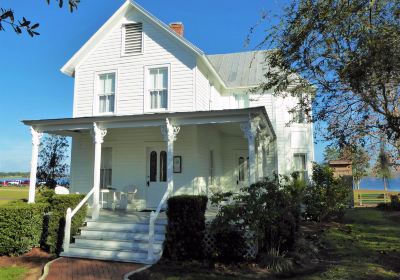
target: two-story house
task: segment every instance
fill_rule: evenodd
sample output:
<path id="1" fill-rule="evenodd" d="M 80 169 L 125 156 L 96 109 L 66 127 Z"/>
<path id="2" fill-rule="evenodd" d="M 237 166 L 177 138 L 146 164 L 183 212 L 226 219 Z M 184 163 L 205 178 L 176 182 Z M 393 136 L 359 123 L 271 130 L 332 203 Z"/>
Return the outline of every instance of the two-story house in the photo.
<path id="1" fill-rule="evenodd" d="M 177 194 L 211 194 L 220 191 L 235 191 L 273 173 L 288 174 L 296 170 L 308 177 L 314 157 L 312 125 L 306 123 L 302 112 L 288 113 L 297 103 L 297 99 L 276 97 L 270 92 L 253 91 L 264 81 L 265 59 L 267 52 L 261 51 L 208 55 L 185 39 L 183 23 L 165 24 L 134 2 L 128 0 L 87 42 L 60 70 L 74 79 L 73 118 L 33 120 L 23 122 L 31 128 L 33 143 L 30 194 L 29 201 L 34 203 L 37 157 L 41 133 L 47 133 L 72 137 L 71 166 L 71 191 L 93 195 L 92 210 L 94 219 L 99 219 L 100 209 L 104 202 L 102 190 L 111 189 L 115 192 L 136 192 L 134 199 L 137 208 L 157 209 L 154 220 L 168 197 Z"/>

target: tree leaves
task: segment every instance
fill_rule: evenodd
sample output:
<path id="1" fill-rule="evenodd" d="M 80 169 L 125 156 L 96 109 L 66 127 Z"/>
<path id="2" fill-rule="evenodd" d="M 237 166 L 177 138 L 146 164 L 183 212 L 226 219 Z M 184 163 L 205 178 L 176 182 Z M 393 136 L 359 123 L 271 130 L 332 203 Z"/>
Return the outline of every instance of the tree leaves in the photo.
<path id="1" fill-rule="evenodd" d="M 276 95 L 285 96 L 290 95 L 298 97 L 314 88 L 315 94 L 304 102 L 300 102 L 298 106 L 309 112 L 309 119 L 315 122 L 323 139 L 334 142 L 340 146 L 356 145 L 365 146 L 372 151 L 377 148 L 382 135 L 386 138 L 393 151 L 400 155 L 400 19 L 400 2 L 393 0 L 344 0 L 303 0 L 293 1 L 285 11 L 278 24 L 269 29 L 262 45 L 275 50 L 268 53 L 266 60 L 269 65 L 265 73 L 266 81 L 260 88 L 264 92 L 273 90 Z"/>
<path id="2" fill-rule="evenodd" d="M 25 30 L 30 37 L 33 37 L 41 34 L 36 30 L 39 26 L 39 23 L 32 24 L 30 20 L 27 20 L 24 16 L 21 21 L 20 19 L 17 24 L 15 23 L 14 12 L 13 10 L 0 8 L 0 31 L 5 31 L 4 24 L 10 25 L 13 29 L 16 34 L 22 34 Z M 80 0 L 68 0 L 68 4 L 70 12 L 72 12 L 77 9 Z M 64 0 L 56 0 L 60 9 L 64 6 Z M 50 0 L 45 0 L 49 6 L 51 2 Z"/>

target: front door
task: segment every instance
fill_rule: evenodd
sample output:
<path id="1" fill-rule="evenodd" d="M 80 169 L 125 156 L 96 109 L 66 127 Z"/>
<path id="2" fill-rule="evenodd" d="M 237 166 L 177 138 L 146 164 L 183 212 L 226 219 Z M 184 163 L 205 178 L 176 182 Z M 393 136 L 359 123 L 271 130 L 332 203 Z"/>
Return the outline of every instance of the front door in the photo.
<path id="1" fill-rule="evenodd" d="M 166 149 L 154 147 L 149 147 L 146 152 L 147 154 L 146 172 L 147 198 L 147 208 L 157 208 L 161 200 L 167 189 L 167 154 L 165 150 Z"/>
<path id="2" fill-rule="evenodd" d="M 236 165 L 235 172 L 237 188 L 239 190 L 244 187 L 247 187 L 249 183 L 249 165 L 248 167 L 249 162 L 249 158 L 247 152 L 248 151 L 240 151 L 236 153 L 235 162 L 235 167 Z"/>

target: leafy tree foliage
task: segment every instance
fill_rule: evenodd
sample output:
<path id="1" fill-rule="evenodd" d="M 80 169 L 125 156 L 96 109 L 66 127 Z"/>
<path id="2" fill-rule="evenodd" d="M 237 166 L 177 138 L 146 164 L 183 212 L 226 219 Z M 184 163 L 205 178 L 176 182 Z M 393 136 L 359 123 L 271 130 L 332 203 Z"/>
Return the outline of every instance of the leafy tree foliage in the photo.
<path id="1" fill-rule="evenodd" d="M 47 135 L 44 139 L 41 145 L 39 155 L 39 164 L 37 173 L 37 177 L 40 181 L 44 181 L 48 187 L 53 188 L 56 186 L 56 180 L 65 176 L 68 169 L 68 164 L 65 162 L 68 157 L 67 153 L 69 144 L 66 137 Z"/>
<path id="2" fill-rule="evenodd" d="M 275 94 L 298 96 L 308 92 L 313 92 L 313 98 L 302 98 L 298 105 L 307 113 L 308 119 L 327 126 L 326 130 L 321 127 L 323 138 L 333 141 L 341 146 L 367 145 L 371 148 L 380 148 L 378 144 L 383 134 L 391 146 L 392 152 L 399 154 L 400 147 L 400 0 L 293 0 L 277 24 L 268 30 L 268 34 L 259 47 L 273 48 L 265 58 L 270 65 L 265 74 L 267 81 L 262 86 L 263 91 L 273 90 Z M 314 109 L 311 115 L 311 103 Z"/>
<path id="3" fill-rule="evenodd" d="M 37 30 L 39 23 L 33 23 L 29 20 L 24 17 L 22 19 L 18 20 L 15 19 L 15 14 L 13 10 L 9 8 L 8 9 L 4 8 L 0 8 L 0 31 L 5 31 L 4 24 L 11 26 L 16 33 L 19 34 L 23 33 L 25 31 L 32 37 L 36 36 L 41 34 Z M 77 9 L 80 0 L 68 0 L 68 5 L 71 12 Z M 58 2 L 58 5 L 61 9 L 64 5 L 64 0 L 55 0 Z M 51 0 L 46 0 L 47 4 L 50 4 Z"/>

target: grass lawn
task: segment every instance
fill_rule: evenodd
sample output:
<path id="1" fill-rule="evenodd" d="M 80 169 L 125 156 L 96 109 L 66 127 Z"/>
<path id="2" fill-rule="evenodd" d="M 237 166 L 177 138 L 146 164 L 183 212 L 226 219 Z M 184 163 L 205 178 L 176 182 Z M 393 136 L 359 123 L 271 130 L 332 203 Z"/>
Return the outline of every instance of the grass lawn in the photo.
<path id="1" fill-rule="evenodd" d="M 28 197 L 28 187 L 0 187 L 0 205 L 3 205 L 13 200 L 27 199 Z"/>
<path id="2" fill-rule="evenodd" d="M 382 212 L 375 209 L 353 209 L 347 211 L 343 221 L 339 223 L 330 223 L 316 227 L 319 238 L 319 242 L 322 248 L 318 255 L 319 261 L 316 266 L 307 271 L 303 271 L 302 275 L 292 275 L 290 279 L 313 280 L 379 280 L 400 279 L 400 213 L 392 212 Z M 210 268 L 203 264 L 195 263 L 174 263 L 162 261 L 149 269 L 130 278 L 135 279 L 201 280 L 234 279 L 276 279 L 273 275 L 266 270 L 261 268 L 253 269 L 251 265 L 227 267 L 221 266 L 214 268 Z"/>
<path id="3" fill-rule="evenodd" d="M 5 280 L 17 280 L 21 279 L 21 280 L 25 278 L 25 275 L 28 271 L 28 269 L 26 268 L 15 266 L 11 266 L 13 267 L 6 267 L 4 268 L 0 267 L 0 279 Z"/>

